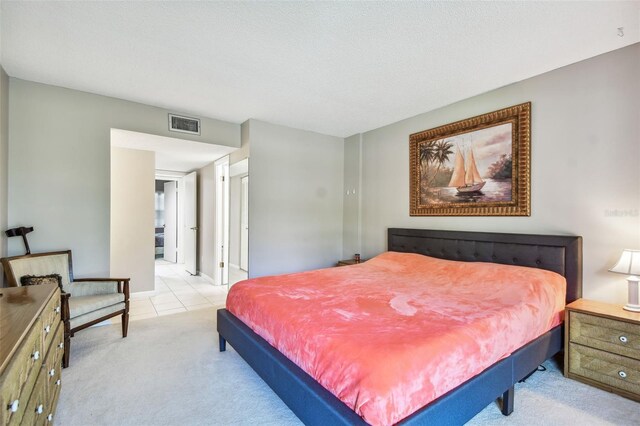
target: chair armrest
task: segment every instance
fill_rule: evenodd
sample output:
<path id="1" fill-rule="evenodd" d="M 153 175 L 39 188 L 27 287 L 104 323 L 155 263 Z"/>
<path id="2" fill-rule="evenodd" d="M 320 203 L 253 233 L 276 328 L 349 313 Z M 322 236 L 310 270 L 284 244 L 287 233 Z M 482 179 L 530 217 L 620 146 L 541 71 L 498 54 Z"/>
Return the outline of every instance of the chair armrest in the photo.
<path id="1" fill-rule="evenodd" d="M 73 284 L 79 284 L 92 285 L 92 283 L 111 283 L 115 282 L 118 283 L 118 293 L 124 293 L 124 301 L 127 302 L 129 301 L 129 282 L 132 278 L 81 278 L 77 280 L 73 280 Z"/>
<path id="2" fill-rule="evenodd" d="M 71 295 L 71 297 L 76 297 L 109 294 L 113 294 L 118 292 L 122 281 L 118 281 L 117 279 L 106 279 L 102 280 L 88 279 L 76 279 L 68 285 L 68 291 Z"/>
<path id="3" fill-rule="evenodd" d="M 82 278 L 78 279 L 74 279 L 73 283 L 74 282 L 121 282 L 128 281 L 131 279 L 129 278 Z"/>

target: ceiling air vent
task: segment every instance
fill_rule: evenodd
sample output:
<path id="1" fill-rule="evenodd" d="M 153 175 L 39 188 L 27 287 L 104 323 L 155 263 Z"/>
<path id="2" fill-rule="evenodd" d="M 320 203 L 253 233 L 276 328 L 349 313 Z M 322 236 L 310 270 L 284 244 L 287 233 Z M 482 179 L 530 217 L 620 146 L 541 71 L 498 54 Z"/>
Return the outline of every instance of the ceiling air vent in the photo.
<path id="1" fill-rule="evenodd" d="M 200 120 L 195 118 L 181 116 L 173 114 L 169 114 L 169 131 L 200 135 Z"/>

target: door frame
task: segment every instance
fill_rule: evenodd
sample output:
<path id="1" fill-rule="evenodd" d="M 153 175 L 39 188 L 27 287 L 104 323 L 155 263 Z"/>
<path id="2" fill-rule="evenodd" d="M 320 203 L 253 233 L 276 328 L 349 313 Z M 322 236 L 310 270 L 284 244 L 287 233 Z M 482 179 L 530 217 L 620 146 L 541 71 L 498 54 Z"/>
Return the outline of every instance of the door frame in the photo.
<path id="1" fill-rule="evenodd" d="M 215 259 L 214 282 L 218 285 L 225 285 L 229 283 L 229 191 L 230 171 L 229 173 L 230 160 L 228 155 L 214 162 L 215 168 L 216 189 L 215 194 Z"/>
<path id="2" fill-rule="evenodd" d="M 248 196 L 249 186 L 249 176 L 248 174 L 240 178 L 241 186 L 240 184 L 241 191 L 240 198 L 241 196 L 240 207 L 240 235 L 239 242 L 240 246 L 239 263 L 239 269 L 240 269 L 248 273 L 248 257 L 249 249 L 248 244 L 249 236 L 248 238 L 249 228 L 248 230 L 249 222 Z M 243 239 L 243 232 L 242 228 L 246 224 L 246 243 Z M 246 264 L 243 264 L 243 250 L 246 250 Z M 246 223 L 243 225 L 243 219 L 246 214 Z"/>

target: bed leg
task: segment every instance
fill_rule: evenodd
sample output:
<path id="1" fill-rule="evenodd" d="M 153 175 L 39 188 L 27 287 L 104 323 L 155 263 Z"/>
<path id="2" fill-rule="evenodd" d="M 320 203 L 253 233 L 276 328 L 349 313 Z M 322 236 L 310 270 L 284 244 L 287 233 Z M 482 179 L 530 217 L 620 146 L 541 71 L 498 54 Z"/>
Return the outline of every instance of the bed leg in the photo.
<path id="1" fill-rule="evenodd" d="M 219 335 L 219 351 L 222 352 L 226 351 L 226 341 L 223 337 Z"/>
<path id="2" fill-rule="evenodd" d="M 501 411 L 504 416 L 508 416 L 513 412 L 514 408 L 514 393 L 515 395 L 514 385 L 507 390 L 507 391 L 503 393 L 502 400 L 502 407 Z"/>

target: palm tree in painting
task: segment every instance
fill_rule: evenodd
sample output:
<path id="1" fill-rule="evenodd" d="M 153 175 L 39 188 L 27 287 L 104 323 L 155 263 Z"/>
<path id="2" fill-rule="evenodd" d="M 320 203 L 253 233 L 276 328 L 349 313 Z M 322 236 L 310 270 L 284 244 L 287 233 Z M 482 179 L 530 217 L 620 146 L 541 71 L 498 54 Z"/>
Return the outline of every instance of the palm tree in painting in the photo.
<path id="1" fill-rule="evenodd" d="M 453 145 L 443 139 L 435 141 L 434 140 L 428 141 L 421 145 L 420 150 L 420 160 L 423 172 L 422 174 L 424 185 L 426 188 L 430 187 L 440 170 L 443 164 L 449 161 L 449 156 L 453 154 Z M 428 172 L 434 169 L 436 170 L 428 176 Z"/>

